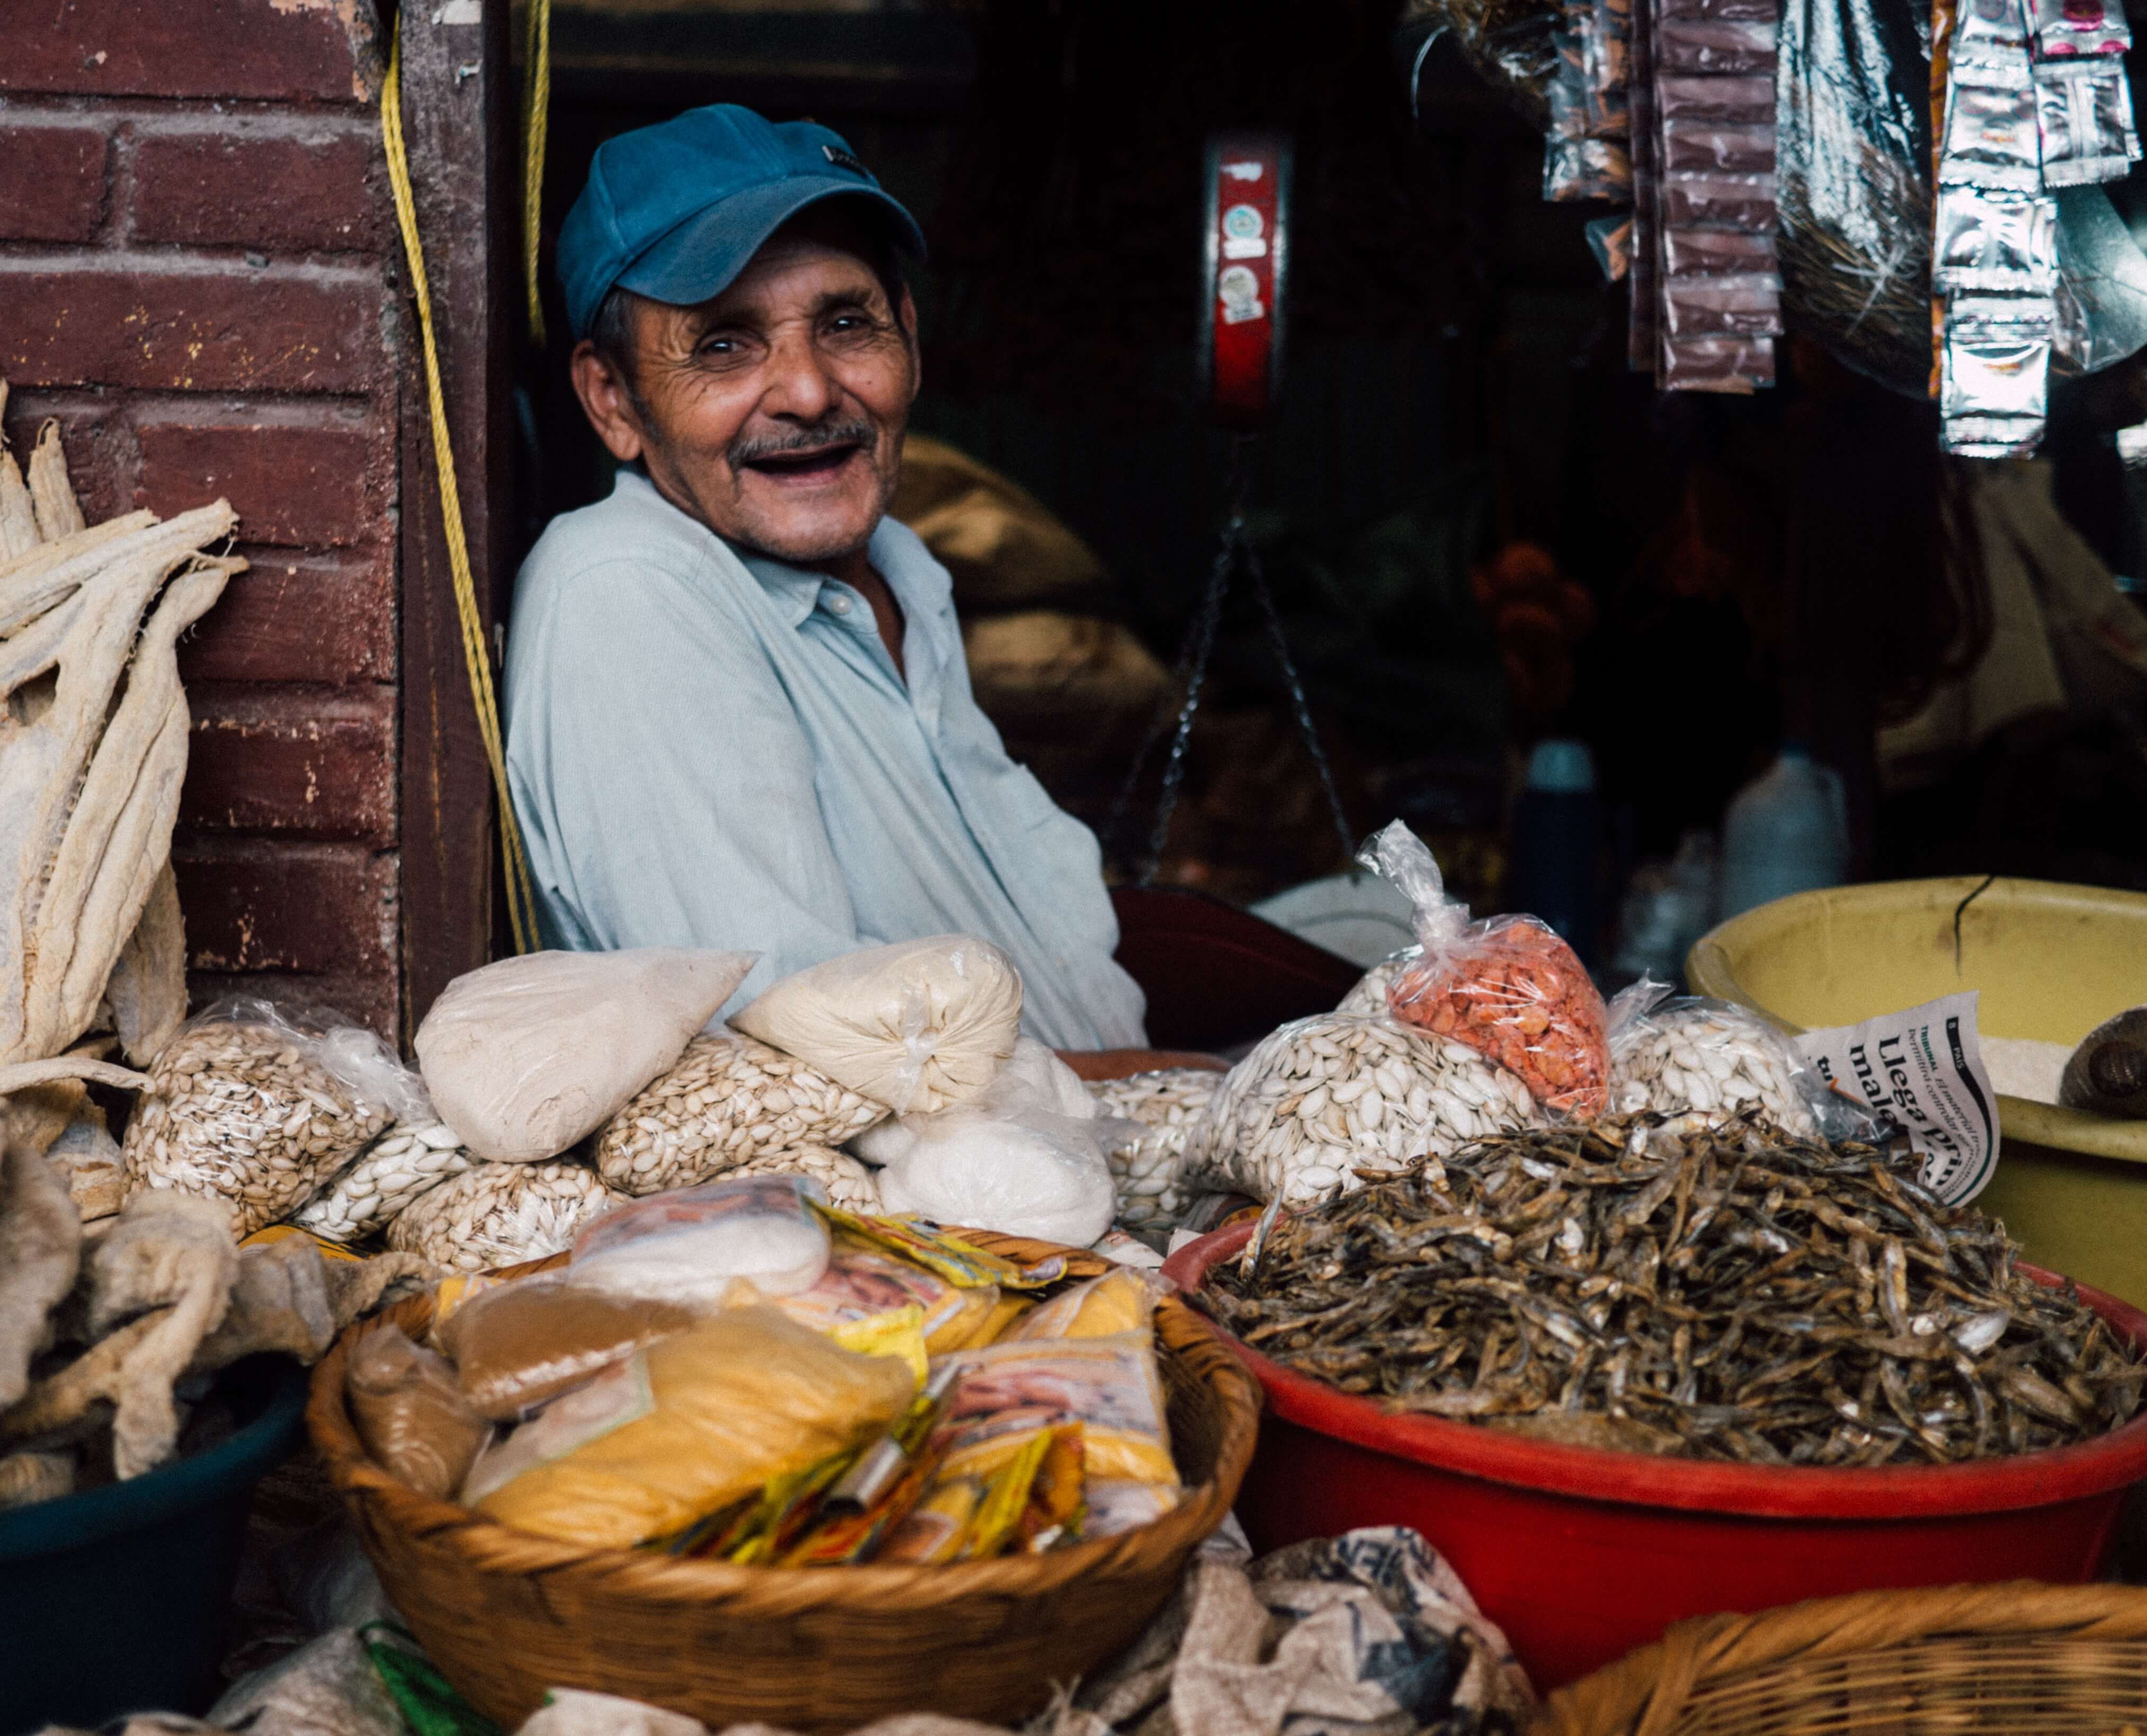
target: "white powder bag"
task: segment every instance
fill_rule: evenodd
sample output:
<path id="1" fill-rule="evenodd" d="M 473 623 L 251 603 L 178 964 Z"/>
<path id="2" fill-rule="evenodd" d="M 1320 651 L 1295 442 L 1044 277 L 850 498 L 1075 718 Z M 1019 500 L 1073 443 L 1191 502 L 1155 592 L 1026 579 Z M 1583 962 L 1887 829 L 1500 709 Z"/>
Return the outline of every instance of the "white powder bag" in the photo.
<path id="1" fill-rule="evenodd" d="M 750 971 L 757 953 L 643 948 L 598 954 L 547 951 L 497 962 L 450 982 L 419 1028 L 414 1044 L 426 1087 L 438 1117 L 478 1156 L 493 1162 L 538 1163 L 562 1153 L 613 1117 L 628 1099 L 671 1065 Z"/>
<path id="2" fill-rule="evenodd" d="M 838 957 L 778 981 L 729 1021 L 735 1028 L 819 1070 L 853 1092 L 901 1113 L 933 1113 L 972 1100 L 985 1091 L 1013 1051 L 1023 1006 L 1019 973 L 1001 949 L 973 936 L 950 935 L 858 951 Z"/>

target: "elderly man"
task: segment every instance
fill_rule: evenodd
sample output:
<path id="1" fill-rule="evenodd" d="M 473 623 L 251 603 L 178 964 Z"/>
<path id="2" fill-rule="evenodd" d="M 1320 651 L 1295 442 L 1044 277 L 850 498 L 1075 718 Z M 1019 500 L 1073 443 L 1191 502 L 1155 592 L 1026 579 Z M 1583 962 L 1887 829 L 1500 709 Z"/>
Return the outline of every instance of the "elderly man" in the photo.
<path id="1" fill-rule="evenodd" d="M 739 1000 L 777 976 L 863 945 L 960 931 L 999 943 L 1022 972 L 1028 1031 L 1061 1049 L 1140 1044 L 1144 998 L 1112 958 L 1118 935 L 1094 837 L 1013 761 L 972 697 L 948 574 L 909 530 L 886 516 L 919 375 L 914 310 L 898 262 L 923 250 L 916 223 L 831 131 L 723 105 L 699 109 L 603 144 L 559 238 L 559 266 L 575 338 L 572 378 L 588 419 L 621 468 L 608 498 L 553 522 L 522 568 L 514 597 L 506 672 L 508 769 L 548 943 L 583 950 L 660 944 L 757 948 L 765 954 Z"/>

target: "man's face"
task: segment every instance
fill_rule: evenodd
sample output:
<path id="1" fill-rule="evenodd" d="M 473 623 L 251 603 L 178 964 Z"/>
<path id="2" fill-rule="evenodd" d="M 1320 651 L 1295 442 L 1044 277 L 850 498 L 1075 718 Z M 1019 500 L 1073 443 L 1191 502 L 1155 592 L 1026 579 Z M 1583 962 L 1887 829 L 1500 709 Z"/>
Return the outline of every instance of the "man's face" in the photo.
<path id="1" fill-rule="evenodd" d="M 731 542 L 793 564 L 822 567 L 860 553 L 887 508 L 896 484 L 902 437 L 918 383 L 910 300 L 895 308 L 870 265 L 840 244 L 840 229 L 808 217 L 772 238 L 732 285 L 713 301 L 688 308 L 635 298 L 629 304 L 634 368 L 626 381 L 585 341 L 573 355 L 574 381 L 592 422 L 617 458 L 643 461 L 660 492 Z"/>

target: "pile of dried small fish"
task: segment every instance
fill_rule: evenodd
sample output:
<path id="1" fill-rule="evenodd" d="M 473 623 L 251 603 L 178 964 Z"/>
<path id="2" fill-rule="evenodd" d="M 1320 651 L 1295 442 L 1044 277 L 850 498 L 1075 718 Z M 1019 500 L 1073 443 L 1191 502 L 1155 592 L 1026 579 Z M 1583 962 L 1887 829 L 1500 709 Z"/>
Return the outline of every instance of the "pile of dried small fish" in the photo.
<path id="1" fill-rule="evenodd" d="M 2002 1225 L 1977 1211 L 1944 1207 L 1905 1170 L 1869 1146 L 1801 1140 L 1749 1115 L 1714 1129 L 1679 1135 L 1649 1116 L 1503 1135 L 1274 1223 L 1249 1275 L 1240 1258 L 1216 1268 L 1197 1299 L 1240 1339 L 1295 1370 L 1406 1410 L 1480 1421 L 1540 1438 L 1628 1450 L 1757 1463 L 1845 1466 L 1961 1460 L 2072 1443 L 2122 1424 L 2138 1406 L 2147 1365 L 2070 1291 L 2044 1288 L 2019 1272 Z"/>

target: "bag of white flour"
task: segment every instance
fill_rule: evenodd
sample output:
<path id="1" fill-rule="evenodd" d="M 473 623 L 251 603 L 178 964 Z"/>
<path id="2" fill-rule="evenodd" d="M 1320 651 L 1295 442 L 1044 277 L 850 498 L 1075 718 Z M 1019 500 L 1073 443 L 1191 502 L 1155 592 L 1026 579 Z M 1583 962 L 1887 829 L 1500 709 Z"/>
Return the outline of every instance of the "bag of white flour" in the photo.
<path id="1" fill-rule="evenodd" d="M 612 1118 L 626 1101 L 672 1065 L 750 971 L 757 953 L 643 948 L 598 954 L 546 951 L 497 962 L 450 982 L 420 1026 L 413 1046 L 437 1115 L 479 1157 L 495 1162 L 534 1163 L 553 1158 Z"/>

